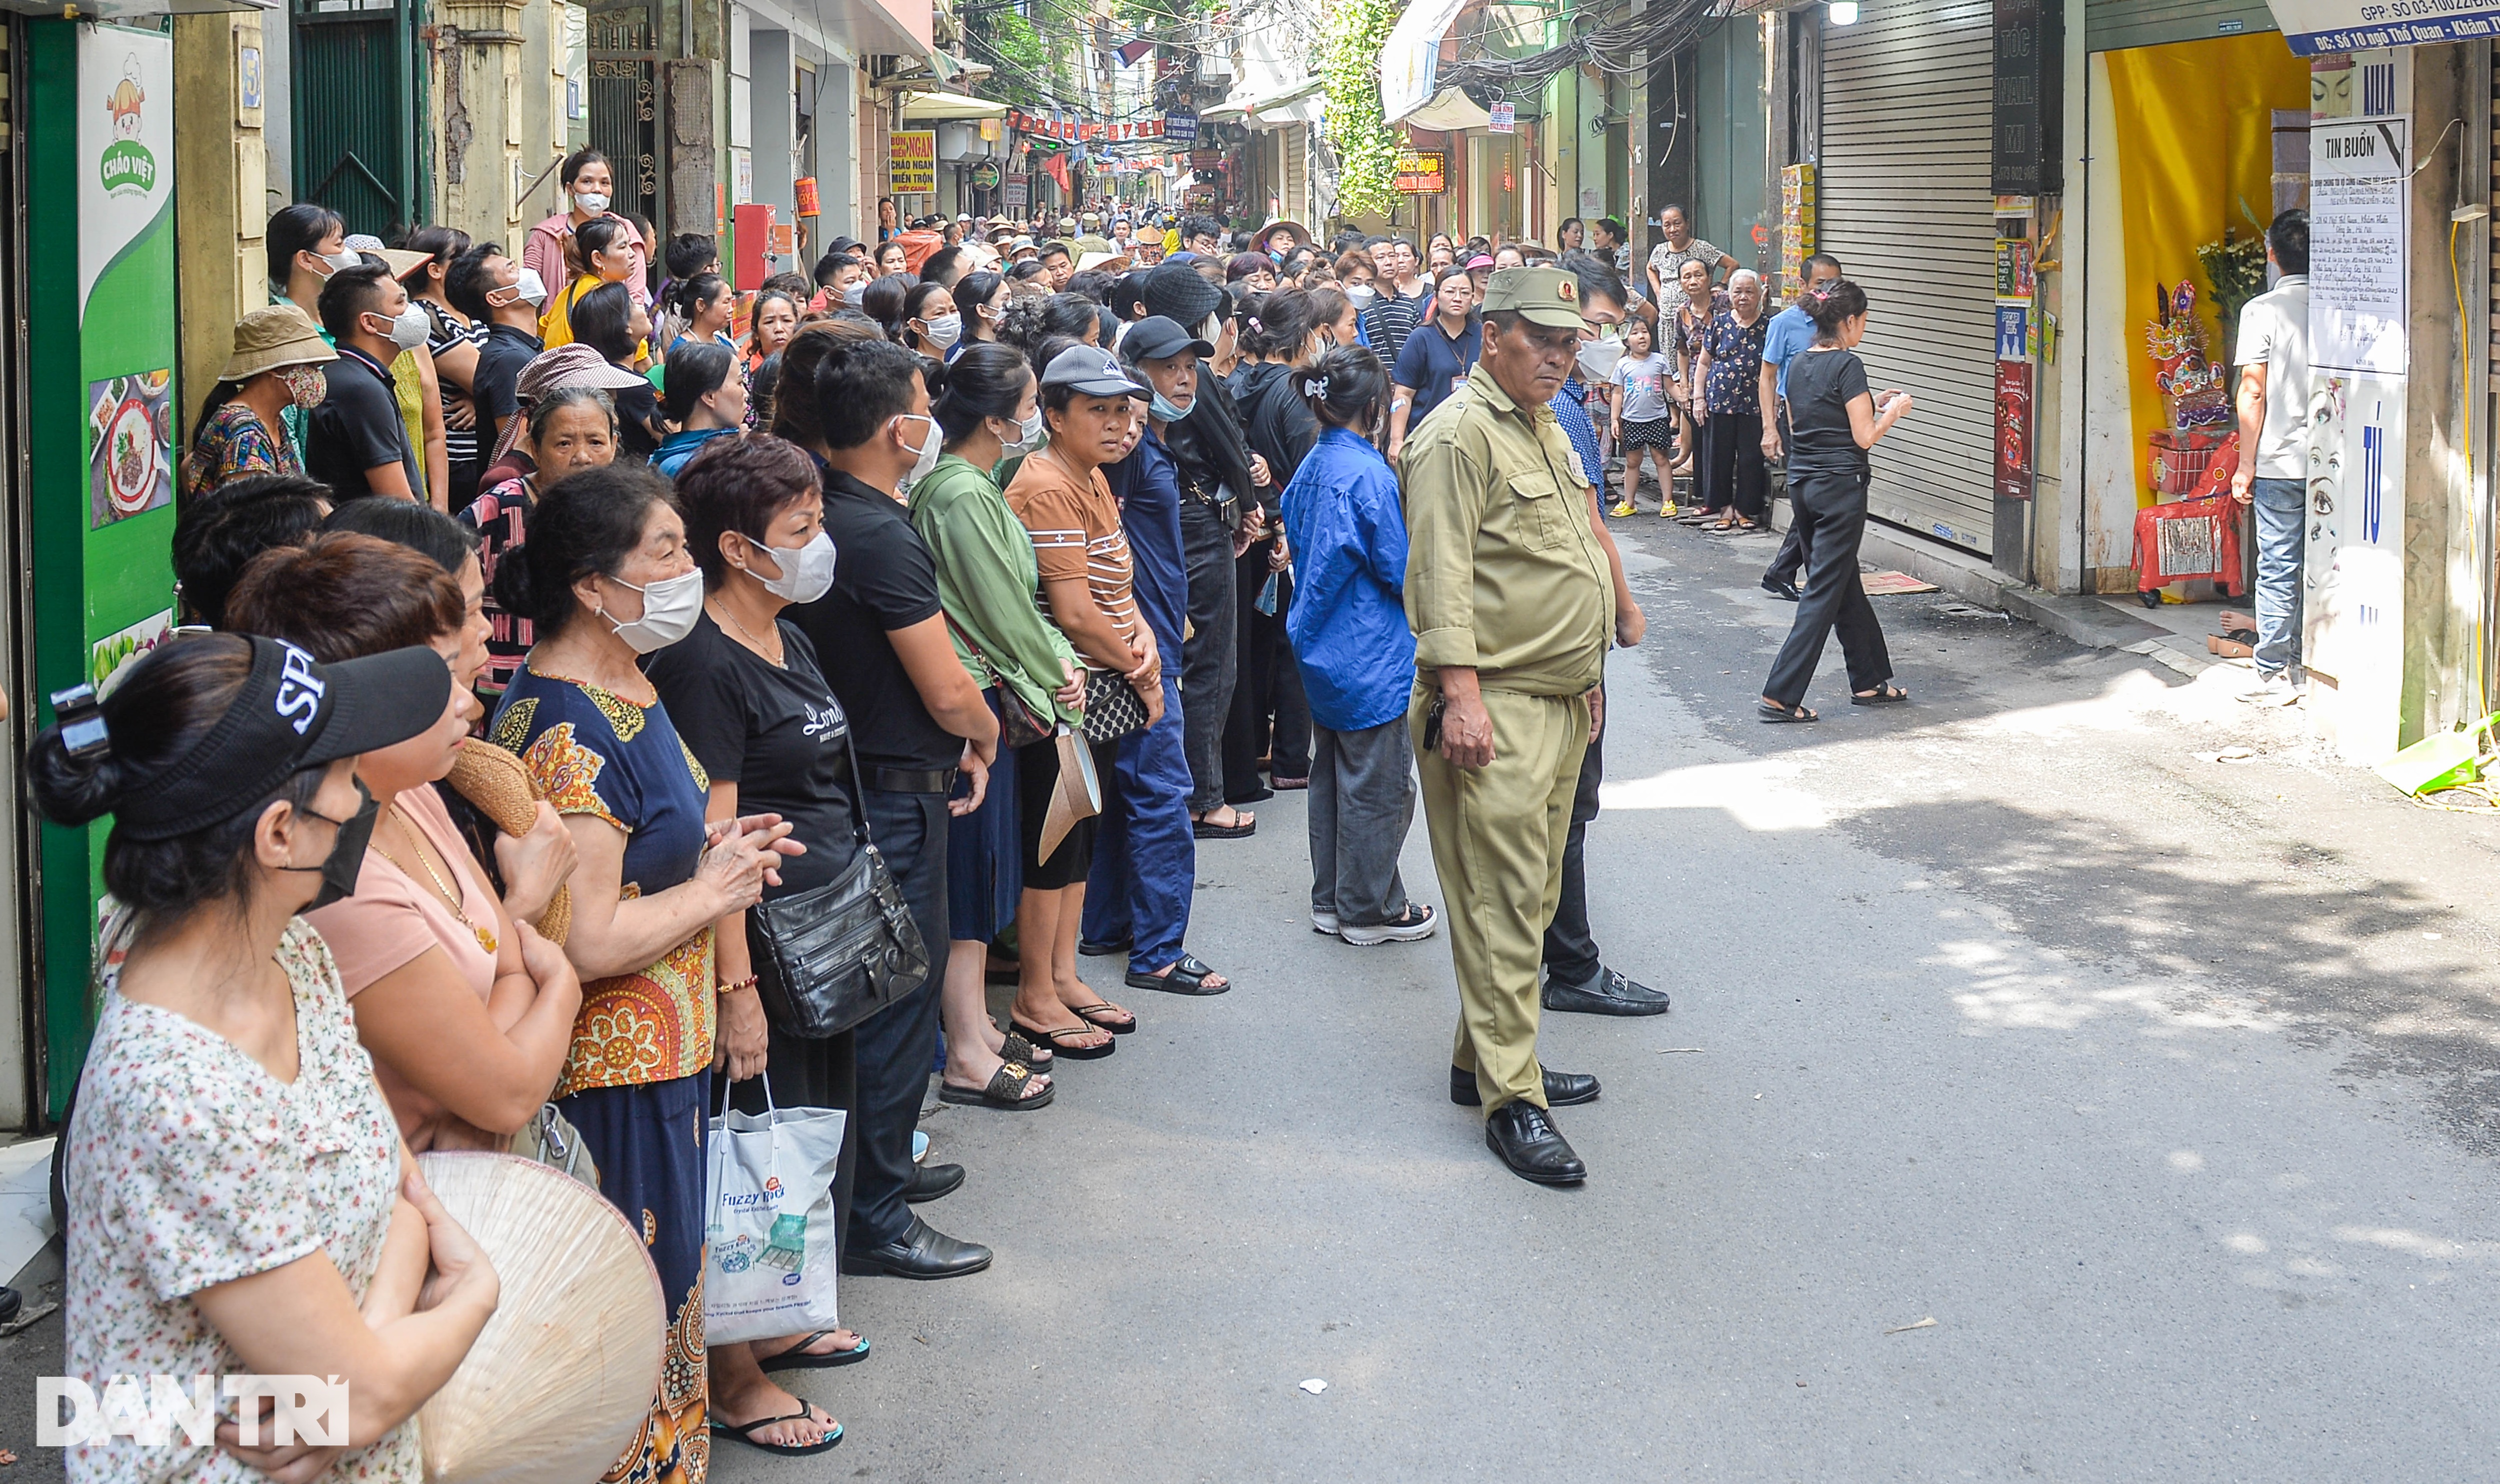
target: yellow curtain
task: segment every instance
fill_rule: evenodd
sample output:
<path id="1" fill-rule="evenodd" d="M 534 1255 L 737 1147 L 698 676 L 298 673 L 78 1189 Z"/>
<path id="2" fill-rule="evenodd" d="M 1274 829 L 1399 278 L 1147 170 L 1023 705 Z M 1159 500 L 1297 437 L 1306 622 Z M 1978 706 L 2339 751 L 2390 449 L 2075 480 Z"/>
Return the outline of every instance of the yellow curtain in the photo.
<path id="1" fill-rule="evenodd" d="M 2310 108 L 2308 61 L 2291 53 L 2280 33 L 2266 32 L 2108 52 L 2106 57 L 2119 148 L 2121 213 L 2125 246 L 2124 313 L 2135 481 L 2140 505 L 2154 502 L 2145 468 L 2150 436 L 2167 422 L 2145 342 L 2145 327 L 2154 321 L 2156 285 L 2174 286 L 2184 277 L 2195 287 L 2213 359 L 2227 363 L 2231 347 L 2222 342 L 2208 282 L 2194 251 L 2199 243 L 2219 241 L 2228 225 L 2245 238 L 2271 216 L 2272 111 Z"/>

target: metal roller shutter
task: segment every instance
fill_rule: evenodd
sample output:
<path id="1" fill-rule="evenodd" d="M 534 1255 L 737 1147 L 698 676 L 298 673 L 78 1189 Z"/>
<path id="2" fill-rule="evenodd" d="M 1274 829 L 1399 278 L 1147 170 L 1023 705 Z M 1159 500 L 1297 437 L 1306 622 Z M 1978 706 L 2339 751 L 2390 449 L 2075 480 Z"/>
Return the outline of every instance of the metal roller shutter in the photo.
<path id="1" fill-rule="evenodd" d="M 2278 29 L 2264 0 L 2088 0 L 2086 11 L 2086 49 L 2098 51 L 2210 38 L 2215 36 Z"/>
<path id="2" fill-rule="evenodd" d="M 1818 194 L 1819 243 L 1869 296 L 1869 332 L 1859 349 L 1874 386 L 1907 389 L 1918 404 L 1873 450 L 1869 509 L 1875 518 L 1988 556 L 1993 526 L 1994 221 L 1990 189 L 1991 7 L 1988 0 L 1867 0 L 1858 24 L 1825 28 Z"/>

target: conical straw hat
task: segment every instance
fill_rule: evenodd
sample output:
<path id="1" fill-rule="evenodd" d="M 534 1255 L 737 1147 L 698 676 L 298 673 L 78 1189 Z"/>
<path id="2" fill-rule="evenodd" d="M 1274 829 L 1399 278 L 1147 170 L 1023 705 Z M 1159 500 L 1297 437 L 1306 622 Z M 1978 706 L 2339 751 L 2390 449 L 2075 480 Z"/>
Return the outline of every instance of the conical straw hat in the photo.
<path id="1" fill-rule="evenodd" d="M 548 1166 L 504 1153 L 437 1151 L 419 1156 L 419 1169 L 446 1210 L 483 1247 L 501 1281 L 499 1307 L 448 1383 L 428 1402 L 418 1416 L 428 1484 L 592 1484 L 614 1463 L 643 1425 L 660 1383 L 668 1320 L 661 1281 L 638 1233 L 594 1190 Z"/>
<path id="2" fill-rule="evenodd" d="M 476 737 L 463 739 L 446 783 L 488 817 L 503 833 L 515 836 L 527 833 L 535 824 L 537 796 L 523 764 L 510 752 Z M 571 911 L 570 885 L 559 886 L 535 927 L 552 944 L 564 945 L 569 932 Z"/>

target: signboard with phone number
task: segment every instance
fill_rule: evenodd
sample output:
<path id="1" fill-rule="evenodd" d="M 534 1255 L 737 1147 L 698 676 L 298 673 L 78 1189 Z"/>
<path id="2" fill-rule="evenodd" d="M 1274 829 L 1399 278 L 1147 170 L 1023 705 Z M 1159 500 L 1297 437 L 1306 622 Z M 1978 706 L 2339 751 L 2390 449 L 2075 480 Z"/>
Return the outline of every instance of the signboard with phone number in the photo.
<path id="1" fill-rule="evenodd" d="M 2500 37 L 2500 5 L 2490 0 L 2269 0 L 2269 7 L 2293 53 L 2301 55 L 2334 54 L 2385 48 Z"/>

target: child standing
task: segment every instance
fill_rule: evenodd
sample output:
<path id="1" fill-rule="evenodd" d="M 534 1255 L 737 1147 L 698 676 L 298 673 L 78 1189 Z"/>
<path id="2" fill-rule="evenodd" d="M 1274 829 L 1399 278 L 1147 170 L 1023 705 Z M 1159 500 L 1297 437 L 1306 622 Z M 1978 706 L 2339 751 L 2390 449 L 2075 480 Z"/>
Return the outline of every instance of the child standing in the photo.
<path id="1" fill-rule="evenodd" d="M 1623 329 L 1624 353 L 1610 379 L 1617 393 L 1609 426 L 1622 452 L 1624 484 L 1620 500 L 1609 513 L 1619 517 L 1636 514 L 1633 497 L 1645 463 L 1656 466 L 1662 518 L 1675 516 L 1670 452 L 1674 427 L 1669 391 L 1674 370 L 1667 358 L 1656 352 L 1653 333 L 1647 323 L 1634 317 Z"/>

